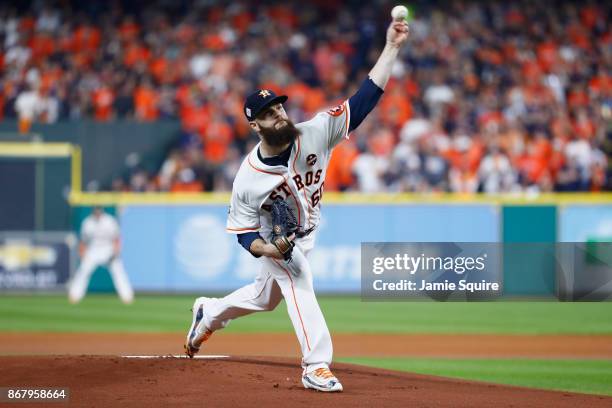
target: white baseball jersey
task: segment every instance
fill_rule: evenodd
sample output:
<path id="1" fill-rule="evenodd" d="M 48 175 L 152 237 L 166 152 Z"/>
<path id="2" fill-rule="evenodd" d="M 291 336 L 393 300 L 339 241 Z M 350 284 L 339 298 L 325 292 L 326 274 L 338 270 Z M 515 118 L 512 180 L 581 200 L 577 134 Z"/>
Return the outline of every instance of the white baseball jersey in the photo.
<path id="1" fill-rule="evenodd" d="M 97 218 L 92 214 L 83 221 L 81 228 L 81 238 L 87 245 L 87 249 L 75 274 L 69 286 L 69 298 L 72 303 L 76 303 L 82 300 L 86 293 L 90 278 L 98 266 L 107 265 L 118 294 L 124 303 L 131 303 L 134 297 L 134 293 L 120 258 L 115 256 L 114 243 L 120 236 L 119 226 L 115 218 L 109 214 L 103 213 Z"/>
<path id="2" fill-rule="evenodd" d="M 348 136 L 350 112 L 348 100 L 327 112 L 321 112 L 308 121 L 295 125 L 302 132 L 296 139 L 287 165 L 268 166 L 258 158 L 259 143 L 247 156 L 242 163 L 234 181 L 226 231 L 236 234 L 251 232 L 258 232 L 267 240 L 271 234 L 271 215 L 270 210 L 272 201 L 280 197 L 286 200 L 296 216 L 299 225 L 304 230 L 317 226 L 320 218 L 320 204 L 326 171 L 331 155 L 331 150 L 341 141 Z"/>
<path id="3" fill-rule="evenodd" d="M 92 215 L 88 216 L 83 222 L 81 229 L 81 239 L 86 242 L 89 248 L 112 249 L 114 241 L 118 238 L 120 233 L 119 226 L 115 218 L 108 214 L 104 213 L 97 219 Z"/>

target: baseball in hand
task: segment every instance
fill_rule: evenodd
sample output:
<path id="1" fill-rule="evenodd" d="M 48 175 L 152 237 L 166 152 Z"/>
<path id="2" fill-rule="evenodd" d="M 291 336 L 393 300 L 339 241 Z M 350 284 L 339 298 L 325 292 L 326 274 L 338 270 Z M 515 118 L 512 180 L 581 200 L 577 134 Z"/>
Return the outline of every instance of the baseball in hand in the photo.
<path id="1" fill-rule="evenodd" d="M 404 6 L 402 5 L 398 5 L 393 8 L 391 12 L 391 17 L 395 20 L 406 20 L 409 14 L 409 13 L 408 9 Z"/>

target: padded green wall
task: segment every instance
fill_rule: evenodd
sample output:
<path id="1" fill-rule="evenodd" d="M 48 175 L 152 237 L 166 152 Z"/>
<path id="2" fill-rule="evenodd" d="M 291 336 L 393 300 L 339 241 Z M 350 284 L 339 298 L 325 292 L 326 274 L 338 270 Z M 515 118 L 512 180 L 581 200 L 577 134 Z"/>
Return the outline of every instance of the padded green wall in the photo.
<path id="1" fill-rule="evenodd" d="M 125 176 L 130 172 L 125 162 L 127 156 L 136 154 L 139 158 L 139 166 L 151 173 L 156 173 L 171 147 L 175 144 L 179 136 L 180 126 L 179 121 L 161 121 L 153 123 L 141 123 L 133 121 L 118 121 L 110 123 L 100 123 L 88 120 L 59 122 L 54 124 L 34 124 L 32 132 L 39 134 L 44 142 L 66 142 L 78 145 L 82 148 L 82 169 L 83 191 L 94 179 L 103 188 L 109 188 L 113 179 L 118 176 Z M 3 159 L 4 161 L 23 162 L 32 167 L 31 173 L 36 174 L 36 161 L 42 164 L 41 181 L 25 181 L 22 189 L 26 192 L 38 185 L 43 187 L 44 197 L 42 208 L 38 212 L 38 218 L 43 220 L 37 229 L 42 230 L 70 230 L 70 210 L 67 200 L 67 194 L 70 183 L 70 161 L 66 159 Z M 17 124 L 13 121 L 2 121 L 0 125 L 0 142 L 31 141 L 32 136 L 20 136 L 16 134 Z M 5 211 L 3 215 L 9 219 L 5 224 L 12 230 L 30 230 L 35 223 L 33 219 L 26 219 L 18 225 L 10 221 L 19 219 Z M 33 208 L 29 213 L 37 213 Z"/>
<path id="2" fill-rule="evenodd" d="M 554 253 L 557 234 L 557 208 L 553 206 L 504 206 L 502 210 L 502 240 L 505 244 L 504 249 L 504 293 L 515 295 L 554 295 L 556 270 Z M 529 245 L 529 243 L 537 243 L 537 245 Z"/>

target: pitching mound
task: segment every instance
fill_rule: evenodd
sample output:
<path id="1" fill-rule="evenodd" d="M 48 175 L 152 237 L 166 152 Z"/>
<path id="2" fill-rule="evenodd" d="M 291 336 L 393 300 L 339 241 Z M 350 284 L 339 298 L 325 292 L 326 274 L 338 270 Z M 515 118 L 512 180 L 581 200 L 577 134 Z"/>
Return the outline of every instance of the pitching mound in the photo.
<path id="1" fill-rule="evenodd" d="M 335 364 L 333 369 L 344 385 L 345 392 L 338 394 L 326 394 L 303 389 L 300 379 L 299 361 L 266 357 L 250 358 L 187 359 L 183 358 L 128 358 L 109 356 L 16 356 L 12 357 L 0 357 L 0 376 L 4 387 L 30 388 L 35 387 L 66 387 L 70 389 L 70 406 L 107 407 L 125 406 L 138 407 L 178 406 L 182 407 L 297 406 L 324 406 L 343 407 L 366 406 L 454 407 L 461 406 L 501 406 L 542 407 L 611 406 L 612 398 L 571 393 L 526 389 L 390 371 L 345 364 Z M 24 408 L 30 404 L 18 404 Z"/>

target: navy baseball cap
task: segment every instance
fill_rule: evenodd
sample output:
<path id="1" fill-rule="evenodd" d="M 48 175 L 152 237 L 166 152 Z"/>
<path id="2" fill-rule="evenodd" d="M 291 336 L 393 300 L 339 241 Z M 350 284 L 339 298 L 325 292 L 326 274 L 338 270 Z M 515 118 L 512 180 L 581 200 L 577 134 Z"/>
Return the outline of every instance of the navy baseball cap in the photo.
<path id="1" fill-rule="evenodd" d="M 245 101 L 244 110 L 245 115 L 249 121 L 254 120 L 259 113 L 269 106 L 276 103 L 283 103 L 287 101 L 288 97 L 284 95 L 277 96 L 272 90 L 263 89 L 259 89 L 248 96 Z"/>

